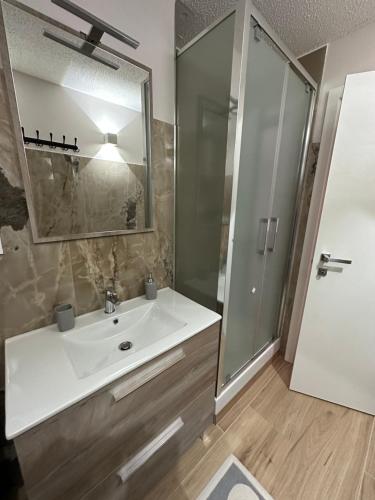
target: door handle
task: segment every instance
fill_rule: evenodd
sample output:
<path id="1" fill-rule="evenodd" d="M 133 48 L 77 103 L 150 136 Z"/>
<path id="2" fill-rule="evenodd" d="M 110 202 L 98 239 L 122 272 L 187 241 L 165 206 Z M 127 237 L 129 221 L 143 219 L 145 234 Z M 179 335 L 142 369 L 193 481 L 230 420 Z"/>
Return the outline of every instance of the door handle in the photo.
<path id="1" fill-rule="evenodd" d="M 321 261 L 324 263 L 336 263 L 345 264 L 349 265 L 352 264 L 352 260 L 346 259 L 342 259 L 332 258 L 330 253 L 322 253 L 321 256 Z"/>
<path id="2" fill-rule="evenodd" d="M 340 259 L 331 257 L 331 254 L 327 252 L 323 252 L 320 257 L 320 264 L 318 267 L 318 276 L 323 277 L 327 276 L 328 271 L 331 270 L 335 270 L 324 266 L 326 264 L 333 263 L 349 265 L 352 264 L 352 260 L 348 259 Z"/>
<path id="3" fill-rule="evenodd" d="M 258 248 L 258 253 L 261 255 L 265 255 L 266 253 L 267 248 L 268 232 L 269 234 L 270 220 L 267 218 L 261 218 L 259 221 L 259 227 Z"/>
<path id="4" fill-rule="evenodd" d="M 275 249 L 276 242 L 278 233 L 280 219 L 275 217 L 271 217 L 273 218 L 270 218 L 270 228 L 272 223 L 273 227 L 273 230 L 271 243 L 268 246 L 267 244 L 267 249 L 269 252 L 273 252 Z"/>

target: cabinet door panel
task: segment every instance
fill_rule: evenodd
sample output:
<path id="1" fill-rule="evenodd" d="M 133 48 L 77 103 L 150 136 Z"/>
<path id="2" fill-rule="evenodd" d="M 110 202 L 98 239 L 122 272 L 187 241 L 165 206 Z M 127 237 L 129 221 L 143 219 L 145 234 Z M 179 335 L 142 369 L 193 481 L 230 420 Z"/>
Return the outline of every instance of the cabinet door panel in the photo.
<path id="1" fill-rule="evenodd" d="M 179 414 L 189 401 L 193 400 L 203 391 L 214 383 L 216 379 L 219 324 L 216 324 L 179 346 L 105 388 L 86 400 L 22 435 L 16 438 L 15 442 L 23 474 L 30 499 L 79 498 L 86 490 L 93 487 L 112 471 L 113 463 L 122 463 L 139 449 Z M 180 359 L 159 374 L 115 402 L 112 394 L 125 390 L 127 380 L 129 383 L 128 388 L 134 389 L 135 377 L 142 383 L 145 376 L 164 360 L 169 361 L 175 352 Z M 180 356 L 182 348 L 185 357 Z"/>
<path id="2" fill-rule="evenodd" d="M 214 409 L 214 385 L 213 385 L 205 391 L 186 407 L 180 416 L 183 426 L 169 439 L 139 468 L 131 474 L 125 482 L 122 482 L 119 476 L 119 471 L 122 467 L 115 468 L 107 478 L 93 490 L 89 492 L 84 496 L 84 500 L 143 500 L 151 489 L 168 471 L 174 464 L 179 456 L 187 450 L 212 422 Z"/>

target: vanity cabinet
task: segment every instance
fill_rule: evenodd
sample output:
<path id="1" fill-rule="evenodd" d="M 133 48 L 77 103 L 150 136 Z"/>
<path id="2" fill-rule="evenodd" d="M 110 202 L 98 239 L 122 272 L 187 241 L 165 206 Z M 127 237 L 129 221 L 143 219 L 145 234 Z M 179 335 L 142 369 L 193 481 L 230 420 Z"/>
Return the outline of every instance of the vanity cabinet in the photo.
<path id="1" fill-rule="evenodd" d="M 167 471 L 176 460 L 208 426 L 213 421 L 214 409 L 214 396 L 218 357 L 219 323 L 216 323 L 178 346 L 103 388 L 91 396 L 15 438 L 15 443 L 29 500 L 82 499 L 110 500 L 143 498 L 146 493 Z"/>

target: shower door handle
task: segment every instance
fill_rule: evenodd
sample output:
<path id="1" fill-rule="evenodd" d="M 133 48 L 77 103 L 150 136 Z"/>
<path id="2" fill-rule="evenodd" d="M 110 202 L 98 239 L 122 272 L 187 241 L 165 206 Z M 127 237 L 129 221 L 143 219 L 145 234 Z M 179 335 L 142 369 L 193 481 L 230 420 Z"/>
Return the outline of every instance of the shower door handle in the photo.
<path id="1" fill-rule="evenodd" d="M 261 256 L 266 254 L 268 236 L 270 224 L 270 219 L 266 218 L 261 218 L 259 221 L 259 225 L 258 246 L 258 252 Z"/>
<path id="2" fill-rule="evenodd" d="M 271 219 L 270 217 L 270 225 L 269 223 L 270 228 L 273 227 L 272 237 L 270 244 L 267 245 L 267 250 L 270 252 L 274 252 L 278 233 L 279 225 L 280 218 L 276 217 L 272 217 Z"/>

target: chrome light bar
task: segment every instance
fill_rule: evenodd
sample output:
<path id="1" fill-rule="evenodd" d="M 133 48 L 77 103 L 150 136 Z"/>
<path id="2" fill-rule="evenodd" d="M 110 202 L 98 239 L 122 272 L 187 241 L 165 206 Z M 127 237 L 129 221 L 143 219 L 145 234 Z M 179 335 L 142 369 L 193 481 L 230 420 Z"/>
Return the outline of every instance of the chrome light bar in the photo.
<path id="1" fill-rule="evenodd" d="M 104 33 L 106 33 L 116 39 L 130 46 L 136 50 L 140 44 L 138 41 L 114 27 L 103 21 L 81 7 L 68 0 L 51 0 L 52 3 L 62 8 L 92 25 L 90 32 L 86 37 L 88 42 L 97 45 Z"/>
<path id="2" fill-rule="evenodd" d="M 121 67 L 120 66 L 97 55 L 92 53 L 95 48 L 95 45 L 91 45 L 93 51 L 88 51 L 83 48 L 89 45 L 88 41 L 84 43 L 84 46 L 79 47 L 75 45 L 69 41 L 50 32 L 44 29 L 43 35 L 47 38 L 68 48 L 87 57 L 104 65 L 112 69 L 117 70 Z"/>

